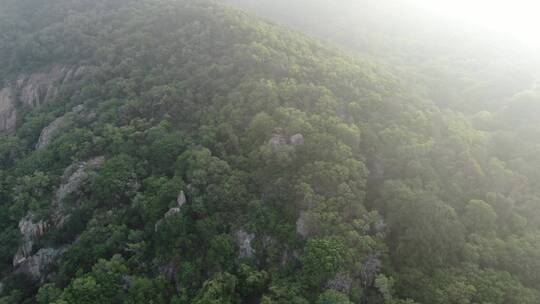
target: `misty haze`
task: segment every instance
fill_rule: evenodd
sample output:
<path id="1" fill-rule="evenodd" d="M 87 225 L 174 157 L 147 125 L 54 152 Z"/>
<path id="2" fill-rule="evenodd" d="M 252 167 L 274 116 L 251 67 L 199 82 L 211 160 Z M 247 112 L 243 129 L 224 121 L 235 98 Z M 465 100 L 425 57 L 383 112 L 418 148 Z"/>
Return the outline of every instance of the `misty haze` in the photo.
<path id="1" fill-rule="evenodd" d="M 489 304 L 540 304 L 540 17 L 540 2 L 525 0 L 0 0 L 0 304 Z"/>

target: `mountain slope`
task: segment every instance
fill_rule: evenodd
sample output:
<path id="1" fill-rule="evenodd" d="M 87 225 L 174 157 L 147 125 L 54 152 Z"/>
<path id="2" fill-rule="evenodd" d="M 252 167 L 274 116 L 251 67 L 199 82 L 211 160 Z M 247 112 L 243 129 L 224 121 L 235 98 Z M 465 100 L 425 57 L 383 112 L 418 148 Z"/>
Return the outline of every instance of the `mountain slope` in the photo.
<path id="1" fill-rule="evenodd" d="M 226 0 L 228 2 L 267 18 L 342 45 L 355 51 L 391 64 L 395 71 L 409 82 L 409 86 L 419 88 L 440 107 L 450 108 L 472 114 L 482 110 L 495 111 L 508 104 L 508 100 L 515 94 L 528 89 L 535 88 L 539 78 L 540 61 L 535 51 L 525 47 L 518 41 L 501 33 L 493 32 L 479 28 L 476 24 L 450 16 L 441 11 L 435 11 L 424 8 L 416 1 L 407 1 L 341 0 L 337 2 L 329 0 L 300 0 L 293 3 L 285 0 Z"/>
<path id="2" fill-rule="evenodd" d="M 127 0 L 119 1 L 55 0 L 50 2 L 1 0 L 0 38 L 3 85 L 0 112 L 3 132 L 0 142 L 0 257 L 3 303 L 404 303 L 535 303 L 540 285 L 535 264 L 539 218 L 535 210 L 537 195 L 525 176 L 510 170 L 490 151 L 491 133 L 475 130 L 463 115 L 440 109 L 384 66 L 286 29 L 259 20 L 212 0 Z"/>

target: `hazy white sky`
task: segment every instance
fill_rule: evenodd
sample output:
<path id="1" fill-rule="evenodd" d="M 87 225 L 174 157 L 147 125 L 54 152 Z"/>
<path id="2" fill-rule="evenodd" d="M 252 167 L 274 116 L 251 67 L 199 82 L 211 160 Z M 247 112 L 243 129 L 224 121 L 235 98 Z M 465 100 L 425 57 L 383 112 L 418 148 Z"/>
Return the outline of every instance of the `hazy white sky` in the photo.
<path id="1" fill-rule="evenodd" d="M 476 25 L 483 27 L 499 32 L 509 34 L 517 38 L 526 45 L 536 47 L 540 47 L 540 0 L 411 0 L 417 4 L 428 9 L 437 11 Z"/>

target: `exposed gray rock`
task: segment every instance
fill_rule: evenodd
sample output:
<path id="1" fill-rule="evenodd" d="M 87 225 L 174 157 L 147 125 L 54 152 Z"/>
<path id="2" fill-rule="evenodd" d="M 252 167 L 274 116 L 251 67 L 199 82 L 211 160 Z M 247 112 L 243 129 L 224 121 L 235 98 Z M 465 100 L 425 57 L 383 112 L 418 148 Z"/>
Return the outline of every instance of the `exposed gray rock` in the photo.
<path id="1" fill-rule="evenodd" d="M 350 273 L 346 272 L 340 272 L 338 273 L 337 273 L 334 279 L 330 280 L 327 284 L 327 288 L 328 288 L 347 294 L 349 293 L 352 285 L 352 281 L 353 281 L 351 276 Z"/>
<path id="2" fill-rule="evenodd" d="M 55 203 L 56 207 L 61 207 L 58 209 L 63 209 L 62 202 L 67 196 L 72 194 L 78 191 L 86 180 L 88 176 L 86 171 L 89 169 L 94 169 L 100 166 L 104 162 L 105 158 L 101 156 L 90 159 L 85 162 L 81 162 L 73 164 L 65 169 L 62 179 L 62 183 L 56 192 L 55 197 Z"/>
<path id="3" fill-rule="evenodd" d="M 0 90 L 0 131 L 9 130 L 15 128 L 16 118 L 16 111 L 15 106 L 12 89 L 8 87 Z"/>
<path id="4" fill-rule="evenodd" d="M 20 101 L 24 104 L 31 107 L 42 105 L 55 97 L 58 92 L 58 88 L 57 84 L 65 79 L 65 77 L 72 74 L 72 69 L 61 65 L 54 65 L 49 71 L 45 72 L 33 73 L 27 77 L 21 76 L 17 82 L 18 86 L 21 88 Z"/>
<path id="5" fill-rule="evenodd" d="M 165 265 L 160 266 L 158 270 L 160 274 L 164 276 L 168 281 L 170 281 L 174 282 L 175 288 L 178 293 L 182 293 L 183 289 L 178 276 L 179 272 L 179 267 L 178 262 L 174 261 L 176 260 L 171 260 Z"/>
<path id="6" fill-rule="evenodd" d="M 187 201 L 184 191 L 181 191 L 177 198 L 177 206 L 171 208 L 165 213 L 164 218 L 156 222 L 155 227 L 155 231 L 157 231 L 159 227 L 163 222 L 163 220 L 179 214 L 181 213 L 181 209 L 182 207 Z"/>
<path id="7" fill-rule="evenodd" d="M 42 278 L 52 264 L 54 264 L 58 257 L 62 255 L 65 251 L 65 249 L 60 249 L 46 248 L 40 250 L 34 255 L 24 260 L 20 265 L 16 271 L 18 273 L 23 273 L 31 276 L 35 279 Z"/>
<path id="8" fill-rule="evenodd" d="M 280 134 L 276 134 L 270 139 L 269 143 L 273 151 L 276 152 L 281 151 L 287 148 L 288 144 L 287 145 L 287 140 L 285 136 Z"/>
<path id="9" fill-rule="evenodd" d="M 21 219 L 19 223 L 19 229 L 22 236 L 22 243 L 13 259 L 13 265 L 17 266 L 24 262 L 32 253 L 33 244 L 35 240 L 44 234 L 50 227 L 49 223 L 45 221 L 41 220 L 38 222 L 34 222 L 32 214 L 28 214 L 28 215 Z"/>
<path id="10" fill-rule="evenodd" d="M 85 108 L 84 105 L 79 105 L 75 106 L 72 110 L 73 113 L 78 114 L 82 112 Z"/>
<path id="11" fill-rule="evenodd" d="M 93 68 L 86 66 L 80 66 L 80 67 L 76 69 L 73 76 L 76 78 L 81 78 L 83 75 L 88 74 L 89 74 L 90 71 L 89 70 Z"/>
<path id="12" fill-rule="evenodd" d="M 380 272 L 382 267 L 382 263 L 378 255 L 370 255 L 366 261 L 363 265 L 360 273 L 362 282 L 366 286 L 370 286 L 373 282 L 375 278 Z"/>
<path id="13" fill-rule="evenodd" d="M 276 239 L 274 237 L 266 235 L 262 239 L 262 246 L 265 250 L 274 246 L 278 243 Z"/>
<path id="14" fill-rule="evenodd" d="M 0 90 L 0 131 L 10 130 L 15 127 L 17 116 L 17 111 L 15 105 L 17 101 L 29 107 L 35 107 L 46 103 L 58 95 L 59 86 L 75 77 L 79 78 L 87 71 L 81 67 L 76 69 L 60 65 L 54 65 L 48 70 L 30 74 L 20 75 L 17 80 Z M 18 100 L 15 100 L 15 95 L 18 95 Z"/>
<path id="15" fill-rule="evenodd" d="M 239 248 L 239 257 L 240 259 L 245 258 L 250 258 L 254 256 L 255 251 L 252 246 L 251 243 L 255 238 L 254 234 L 247 233 L 246 231 L 242 230 L 238 230 L 235 234 L 235 239 L 237 244 Z"/>
<path id="16" fill-rule="evenodd" d="M 298 133 L 290 137 L 290 142 L 293 146 L 297 146 L 305 144 L 304 143 L 304 138 L 302 134 Z"/>
<path id="17" fill-rule="evenodd" d="M 179 207 L 172 207 L 174 208 L 170 208 L 165 214 L 164 218 L 169 218 L 178 214 L 180 214 L 181 211 Z"/>
<path id="18" fill-rule="evenodd" d="M 282 134 L 274 134 L 268 143 L 272 149 L 273 153 L 274 152 L 293 151 L 296 146 L 304 145 L 304 138 L 302 134 L 298 133 L 298 134 L 293 135 L 289 138 Z"/>
<path id="19" fill-rule="evenodd" d="M 19 229 L 22 236 L 22 243 L 13 259 L 13 265 L 18 266 L 22 264 L 31 256 L 34 243 L 41 236 L 51 229 L 62 227 L 70 215 L 64 212 L 64 208 L 62 202 L 68 195 L 74 193 L 79 190 L 81 186 L 87 177 L 86 170 L 90 168 L 94 168 L 98 166 L 104 161 L 104 157 L 96 157 L 86 162 L 78 163 L 70 166 L 65 170 L 61 186 L 57 189 L 53 203 L 53 216 L 47 220 L 42 220 L 35 222 L 32 214 L 29 214 L 20 220 L 19 225 Z"/>
<path id="20" fill-rule="evenodd" d="M 309 212 L 305 211 L 302 211 L 296 223 L 296 229 L 297 233 L 303 237 L 304 239 L 309 237 L 312 233 L 310 227 L 310 223 L 309 223 L 311 219 Z"/>
<path id="21" fill-rule="evenodd" d="M 77 115 L 82 113 L 84 109 L 84 105 L 78 105 L 73 108 L 71 112 L 57 118 L 46 127 L 42 130 L 40 136 L 36 145 L 37 150 L 44 148 L 50 144 L 60 133 L 63 130 L 69 127 L 70 119 L 68 119 L 68 115 L 73 114 Z"/>
<path id="22" fill-rule="evenodd" d="M 38 140 L 38 142 L 36 145 L 36 149 L 40 149 L 44 148 L 49 145 L 52 141 L 60 132 L 60 131 L 66 127 L 66 120 L 65 116 L 63 116 L 56 119 L 46 127 L 43 129 Z"/>
<path id="23" fill-rule="evenodd" d="M 177 202 L 178 208 L 181 208 L 187 201 L 184 191 L 181 191 L 177 199 Z"/>

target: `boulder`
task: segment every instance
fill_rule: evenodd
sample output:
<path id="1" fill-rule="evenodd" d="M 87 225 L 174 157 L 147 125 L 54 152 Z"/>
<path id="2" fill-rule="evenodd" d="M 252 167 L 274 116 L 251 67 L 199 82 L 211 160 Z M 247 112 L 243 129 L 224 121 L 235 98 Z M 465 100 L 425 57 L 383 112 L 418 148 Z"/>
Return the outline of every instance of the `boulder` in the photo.
<path id="1" fill-rule="evenodd" d="M 288 138 L 282 134 L 274 134 L 268 143 L 270 146 L 273 152 L 292 151 L 297 146 L 304 145 L 304 138 L 302 134 L 298 133 Z"/>
<path id="2" fill-rule="evenodd" d="M 290 141 L 291 145 L 295 146 L 299 146 L 304 144 L 304 138 L 302 134 L 298 133 L 290 137 Z"/>
<path id="3" fill-rule="evenodd" d="M 279 134 L 275 134 L 269 141 L 269 144 L 274 152 L 276 152 L 284 150 L 288 146 L 286 137 L 283 135 Z"/>

